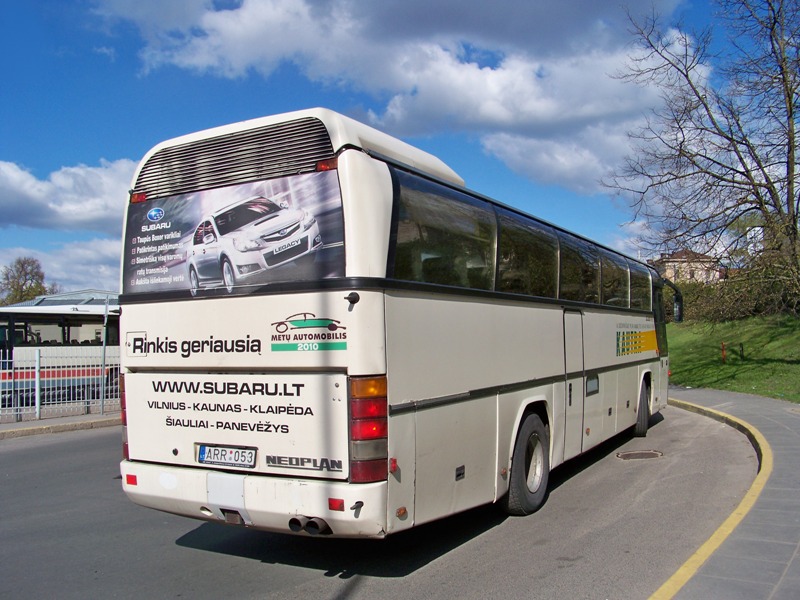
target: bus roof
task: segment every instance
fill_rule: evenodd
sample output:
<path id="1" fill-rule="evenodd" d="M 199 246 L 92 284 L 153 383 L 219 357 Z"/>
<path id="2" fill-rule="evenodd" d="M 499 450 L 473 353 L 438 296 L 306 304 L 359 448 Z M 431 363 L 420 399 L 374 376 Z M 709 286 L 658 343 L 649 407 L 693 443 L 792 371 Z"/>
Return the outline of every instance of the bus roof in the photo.
<path id="1" fill-rule="evenodd" d="M 354 146 L 383 156 L 397 162 L 405 164 L 415 169 L 460 186 L 464 185 L 463 179 L 440 159 L 426 152 L 367 125 L 328 109 L 320 108 L 313 108 L 249 120 L 200 131 L 171 139 L 158 144 L 147 153 L 141 162 L 139 170 L 151 156 L 163 149 L 267 126 L 307 118 L 315 118 L 322 122 L 329 133 L 334 153 L 348 146 Z M 138 180 L 138 169 L 133 181 Z"/>
<path id="2" fill-rule="evenodd" d="M 108 309 L 109 316 L 115 316 L 119 314 L 118 292 L 100 290 L 82 290 L 74 292 L 39 296 L 32 300 L 12 305 L 0 307 L 0 322 L 7 322 L 11 317 L 45 321 L 51 321 L 61 318 L 102 320 Z"/>
<path id="3" fill-rule="evenodd" d="M 20 307 L 0 307 L 0 321 L 5 320 L 10 316 L 57 316 L 59 315 L 77 317 L 84 316 L 103 316 L 106 311 L 106 307 L 101 305 L 87 305 L 85 306 L 75 305 L 70 306 Z M 115 314 L 119 312 L 119 307 L 115 305 L 107 307 L 109 314 Z"/>

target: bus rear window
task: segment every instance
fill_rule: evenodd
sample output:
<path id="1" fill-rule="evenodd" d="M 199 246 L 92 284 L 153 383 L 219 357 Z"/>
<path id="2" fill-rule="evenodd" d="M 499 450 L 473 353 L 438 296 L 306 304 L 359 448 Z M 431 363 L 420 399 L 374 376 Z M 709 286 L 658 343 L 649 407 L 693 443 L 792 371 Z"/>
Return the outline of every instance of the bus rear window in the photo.
<path id="1" fill-rule="evenodd" d="M 176 195 L 145 202 L 129 204 L 125 244 L 123 294 L 175 292 L 186 292 L 186 297 L 254 293 L 272 283 L 317 280 L 344 276 L 344 261 L 342 204 L 337 172 L 333 170 L 284 177 Z"/>

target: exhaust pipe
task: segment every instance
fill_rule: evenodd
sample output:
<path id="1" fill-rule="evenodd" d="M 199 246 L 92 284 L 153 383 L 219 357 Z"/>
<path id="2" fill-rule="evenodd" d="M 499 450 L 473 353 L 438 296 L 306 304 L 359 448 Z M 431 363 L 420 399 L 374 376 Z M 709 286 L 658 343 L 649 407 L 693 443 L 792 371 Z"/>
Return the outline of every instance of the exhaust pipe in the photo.
<path id="1" fill-rule="evenodd" d="M 307 517 L 301 516 L 297 516 L 290 519 L 288 524 L 289 528 L 293 532 L 298 533 L 304 530 L 309 520 Z"/>
<path id="2" fill-rule="evenodd" d="M 322 519 L 315 517 L 314 518 L 308 519 L 305 525 L 305 531 L 313 536 L 330 533 L 330 528 L 328 524 Z"/>

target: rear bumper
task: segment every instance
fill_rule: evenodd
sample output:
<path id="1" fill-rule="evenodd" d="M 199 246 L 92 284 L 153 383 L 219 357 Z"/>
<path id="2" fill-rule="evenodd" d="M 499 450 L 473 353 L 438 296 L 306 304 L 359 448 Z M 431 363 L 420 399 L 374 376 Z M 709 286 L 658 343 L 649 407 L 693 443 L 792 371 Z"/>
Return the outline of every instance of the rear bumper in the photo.
<path id="1" fill-rule="evenodd" d="M 244 526 L 275 532 L 292 533 L 289 524 L 291 519 L 300 517 L 321 519 L 329 526 L 331 537 L 362 537 L 381 538 L 386 536 L 387 507 L 386 482 L 366 484 L 281 478 L 127 461 L 120 463 L 123 490 L 133 502 L 142 506 L 188 517 L 211 521 L 231 522 L 231 515 L 240 517 Z M 331 498 L 344 500 L 344 511 L 332 510 L 328 504 Z"/>

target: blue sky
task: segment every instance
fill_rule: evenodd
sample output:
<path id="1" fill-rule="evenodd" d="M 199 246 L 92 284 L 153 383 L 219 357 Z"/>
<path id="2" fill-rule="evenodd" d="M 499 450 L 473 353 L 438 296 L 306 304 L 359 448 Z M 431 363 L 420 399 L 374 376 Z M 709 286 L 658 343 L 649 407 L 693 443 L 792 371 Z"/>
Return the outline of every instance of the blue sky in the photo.
<path id="1" fill-rule="evenodd" d="M 3 80 L 0 90 L 0 266 L 24 255 L 39 258 L 49 281 L 67 289 L 118 289 L 122 216 L 135 164 L 152 145 L 171 137 L 245 119 L 321 105 L 360 119 L 436 154 L 460 174 L 470 188 L 629 253 L 638 253 L 633 241 L 639 226 L 625 202 L 612 196 L 597 182 L 629 152 L 625 135 L 659 99 L 655 91 L 624 84 L 609 75 L 621 71 L 631 50 L 625 14 L 618 0 L 497 0 L 491 2 L 468 0 L 35 0 L 4 3 L 0 40 Z M 666 18 L 702 26 L 710 11 L 706 0 L 654 0 L 655 9 Z"/>

